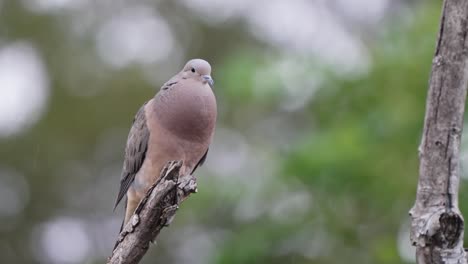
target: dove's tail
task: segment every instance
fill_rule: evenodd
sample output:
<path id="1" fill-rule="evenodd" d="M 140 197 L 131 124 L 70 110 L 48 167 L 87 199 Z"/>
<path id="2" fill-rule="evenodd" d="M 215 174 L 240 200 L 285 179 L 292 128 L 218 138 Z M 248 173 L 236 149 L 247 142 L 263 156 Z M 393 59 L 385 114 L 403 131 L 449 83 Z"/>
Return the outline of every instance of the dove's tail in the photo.
<path id="1" fill-rule="evenodd" d="M 120 234 L 122 231 L 124 226 L 125 220 L 125 215 L 124 218 L 122 220 L 121 226 L 119 231 L 117 239 L 115 244 L 113 250 L 114 251 L 119 243 L 120 235 Z M 124 212 L 126 212 L 127 206 L 127 197 L 125 200 Z"/>

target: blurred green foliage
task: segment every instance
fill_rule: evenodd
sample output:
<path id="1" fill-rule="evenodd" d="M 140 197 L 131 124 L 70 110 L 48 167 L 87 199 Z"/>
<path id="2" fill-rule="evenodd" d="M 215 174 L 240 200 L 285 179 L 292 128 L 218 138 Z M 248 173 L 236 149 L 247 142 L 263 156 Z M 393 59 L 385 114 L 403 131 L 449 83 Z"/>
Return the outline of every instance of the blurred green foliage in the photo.
<path id="1" fill-rule="evenodd" d="M 410 250 L 409 242 L 401 241 L 400 234 L 406 235 L 409 222 L 408 212 L 415 198 L 418 165 L 417 152 L 423 121 L 427 85 L 438 25 L 441 4 L 436 1 L 415 5 L 412 13 L 398 14 L 367 43 L 370 53 L 369 71 L 355 75 L 343 75 L 324 66 L 313 58 L 301 58 L 301 65 L 308 69 L 294 78 L 321 77 L 317 90 L 304 107 L 290 112 L 280 110 L 281 103 L 286 95 L 281 78 L 272 65 L 284 56 L 271 47 L 266 48 L 234 22 L 215 27 L 204 24 L 186 10 L 174 8 L 175 4 L 168 1 L 157 6 L 162 10 L 170 10 L 179 16 L 191 18 L 200 35 L 199 43 L 187 51 L 187 55 L 204 57 L 213 64 L 220 115 L 219 127 L 236 131 L 245 139 L 251 153 L 248 159 L 254 164 L 262 164 L 258 171 L 272 174 L 255 189 L 257 171 L 245 169 L 232 175 L 218 177 L 214 171 L 203 168 L 199 173 L 199 193 L 184 203 L 173 225 L 162 233 L 157 246 L 153 246 L 143 263 L 175 263 L 182 241 L 174 239 L 194 225 L 203 234 L 208 233 L 212 244 L 208 262 L 221 264 L 240 263 L 406 263 L 399 246 Z M 148 83 L 138 65 L 110 70 L 93 57 L 91 39 L 74 40 L 66 36 L 61 27 L 62 17 L 32 14 L 24 10 L 20 1 L 4 1 L 0 15 L 0 36 L 10 40 L 27 40 L 33 42 L 42 53 L 50 74 L 52 90 L 47 112 L 38 124 L 23 134 L 0 141 L 0 167 L 13 168 L 25 176 L 29 184 L 29 202 L 22 214 L 0 219 L 0 237 L 0 254 L 4 263 L 38 263 L 36 234 L 44 223 L 57 216 L 82 218 L 91 223 L 106 223 L 113 217 L 111 210 L 118 183 L 119 171 L 105 169 L 121 164 L 124 142 L 134 114 L 141 104 L 150 98 L 157 88 Z M 256 204 L 254 217 L 239 217 L 239 204 L 246 203 L 246 197 Z M 87 89 L 99 86 L 98 92 L 89 96 L 73 96 L 69 89 Z M 270 131 L 262 130 L 261 121 L 280 116 L 279 128 L 269 127 Z M 100 144 L 109 144 L 105 160 L 95 153 Z M 463 184 L 461 192 L 461 211 L 467 212 L 466 189 Z M 203 244 L 189 231 L 189 246 L 196 249 Z M 285 129 L 292 132 L 278 141 L 271 134 Z M 87 263 L 102 263 L 105 257 L 88 257 Z M 105 251 L 109 250 L 115 237 L 105 237 Z M 157 76 L 160 84 L 170 76 Z M 99 176 L 104 174 L 110 178 L 103 183 Z M 89 193 L 89 186 L 100 186 Z M 299 56 L 291 56 L 291 61 L 298 60 Z"/>
<path id="2" fill-rule="evenodd" d="M 307 108 L 302 122 L 315 124 L 314 129 L 296 141 L 293 148 L 282 158 L 284 166 L 279 174 L 286 182 L 295 177 L 312 194 L 315 206 L 303 220 L 289 225 L 280 225 L 266 218 L 242 227 L 242 231 L 228 244 L 217 263 L 404 263 L 398 255 L 398 234 L 403 223 L 409 224 L 407 213 L 413 202 L 417 180 L 417 152 L 424 115 L 424 107 L 431 62 L 437 31 L 439 6 L 428 5 L 419 10 L 414 18 L 414 22 L 409 24 L 396 22 L 380 35 L 372 45 L 372 65 L 368 73 L 358 77 L 344 78 L 328 73 L 326 80 Z M 312 260 L 307 260 L 294 253 L 278 256 L 274 254 L 285 240 L 309 229 L 317 230 L 318 235 L 312 231 L 312 240 L 322 232 L 320 226 L 326 231 L 328 238 L 322 238 L 329 248 Z M 239 85 L 225 84 L 234 87 Z"/>

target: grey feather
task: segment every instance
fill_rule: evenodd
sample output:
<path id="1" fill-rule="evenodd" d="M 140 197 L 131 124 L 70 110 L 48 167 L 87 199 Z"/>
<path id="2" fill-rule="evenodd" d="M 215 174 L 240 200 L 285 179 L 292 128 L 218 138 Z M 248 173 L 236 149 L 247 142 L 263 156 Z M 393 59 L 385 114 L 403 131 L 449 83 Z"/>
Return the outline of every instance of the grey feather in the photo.
<path id="1" fill-rule="evenodd" d="M 208 148 L 205 153 L 196 165 L 192 171 L 191 174 L 193 174 L 198 167 L 203 165 L 206 159 L 208 154 L 209 148 Z"/>
<path id="2" fill-rule="evenodd" d="M 149 131 L 146 123 L 145 108 L 146 102 L 139 110 L 136 115 L 134 119 L 133 124 L 128 136 L 127 143 L 125 151 L 125 157 L 123 169 L 121 179 L 120 189 L 115 203 L 114 210 L 127 192 L 130 186 L 133 182 L 136 174 L 140 169 L 145 159 L 148 146 L 149 135 Z"/>

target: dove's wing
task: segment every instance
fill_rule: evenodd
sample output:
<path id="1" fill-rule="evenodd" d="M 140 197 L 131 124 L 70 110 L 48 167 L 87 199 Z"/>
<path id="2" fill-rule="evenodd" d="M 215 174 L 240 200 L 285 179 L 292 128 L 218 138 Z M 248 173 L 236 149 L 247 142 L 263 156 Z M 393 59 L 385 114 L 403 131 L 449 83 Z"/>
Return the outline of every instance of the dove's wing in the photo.
<path id="1" fill-rule="evenodd" d="M 139 110 L 134 119 L 133 124 L 128 136 L 127 143 L 125 151 L 125 157 L 122 174 L 120 188 L 116 201 L 114 208 L 115 209 L 118 204 L 127 192 L 130 186 L 134 180 L 136 174 L 140 169 L 145 159 L 148 146 L 149 132 L 146 121 L 145 108 L 146 102 Z"/>

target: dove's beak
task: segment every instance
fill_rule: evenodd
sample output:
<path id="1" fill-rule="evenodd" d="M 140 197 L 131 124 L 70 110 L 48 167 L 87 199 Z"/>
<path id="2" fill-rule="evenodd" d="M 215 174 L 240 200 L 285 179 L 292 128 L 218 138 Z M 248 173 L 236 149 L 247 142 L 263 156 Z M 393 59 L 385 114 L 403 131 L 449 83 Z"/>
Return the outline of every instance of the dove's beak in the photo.
<path id="1" fill-rule="evenodd" d="M 209 84 L 211 88 L 213 88 L 214 82 L 214 81 L 210 75 L 204 75 L 202 76 L 204 80 L 204 81 L 208 83 Z"/>

